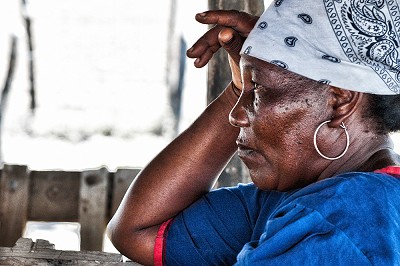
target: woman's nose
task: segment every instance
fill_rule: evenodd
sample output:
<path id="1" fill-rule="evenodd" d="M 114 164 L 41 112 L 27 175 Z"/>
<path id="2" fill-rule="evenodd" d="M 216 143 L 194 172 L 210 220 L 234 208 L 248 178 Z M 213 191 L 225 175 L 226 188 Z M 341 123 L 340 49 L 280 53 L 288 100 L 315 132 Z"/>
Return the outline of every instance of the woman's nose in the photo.
<path id="1" fill-rule="evenodd" d="M 229 115 L 229 120 L 230 124 L 236 127 L 247 127 L 249 126 L 249 122 L 248 115 L 246 111 L 245 104 L 247 96 L 248 96 L 246 92 L 243 92 L 234 106 Z"/>

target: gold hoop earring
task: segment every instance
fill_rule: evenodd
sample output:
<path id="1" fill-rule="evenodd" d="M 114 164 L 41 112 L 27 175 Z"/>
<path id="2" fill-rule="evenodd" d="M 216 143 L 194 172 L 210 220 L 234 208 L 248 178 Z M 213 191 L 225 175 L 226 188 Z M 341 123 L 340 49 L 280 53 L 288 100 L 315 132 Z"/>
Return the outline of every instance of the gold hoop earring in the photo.
<path id="1" fill-rule="evenodd" d="M 314 136 L 314 146 L 319 155 L 324 158 L 328 160 L 336 160 L 344 156 L 348 149 L 349 145 L 349 135 L 346 127 L 343 122 L 340 125 L 340 127 L 344 129 L 346 136 L 346 147 L 342 153 L 336 157 L 330 157 L 326 156 L 323 154 L 321 152 L 318 148 L 316 139 L 319 129 L 325 124 L 331 122 L 331 120 L 326 120 L 328 121 L 323 122 L 319 125 L 315 131 Z"/>

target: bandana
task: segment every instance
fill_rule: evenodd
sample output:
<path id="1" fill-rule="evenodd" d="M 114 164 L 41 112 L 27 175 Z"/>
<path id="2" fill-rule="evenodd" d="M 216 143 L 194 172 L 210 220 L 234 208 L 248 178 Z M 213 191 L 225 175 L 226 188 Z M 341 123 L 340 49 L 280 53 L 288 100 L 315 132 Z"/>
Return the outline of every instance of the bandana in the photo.
<path id="1" fill-rule="evenodd" d="M 398 0 L 275 0 L 262 15 L 244 43 L 241 53 L 246 54 L 279 66 L 314 80 L 327 84 L 349 90 L 382 95 L 392 95 L 400 93 L 400 59 L 399 55 L 400 13 Z"/>

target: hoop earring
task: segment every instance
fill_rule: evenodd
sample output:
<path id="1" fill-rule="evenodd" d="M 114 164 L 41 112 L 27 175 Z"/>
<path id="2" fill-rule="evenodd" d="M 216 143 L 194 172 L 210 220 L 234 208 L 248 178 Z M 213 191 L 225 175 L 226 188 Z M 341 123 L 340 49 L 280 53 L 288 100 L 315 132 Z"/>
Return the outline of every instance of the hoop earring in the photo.
<path id="1" fill-rule="evenodd" d="M 328 160 L 336 160 L 344 156 L 348 149 L 349 145 L 349 135 L 346 127 L 343 122 L 340 125 L 340 127 L 344 129 L 346 136 L 346 147 L 342 153 L 339 156 L 335 157 L 330 157 L 326 156 L 323 154 L 321 152 L 318 148 L 317 145 L 316 137 L 319 130 L 324 124 L 331 122 L 331 120 L 326 120 L 328 121 L 323 122 L 319 125 L 315 131 L 314 136 L 314 146 L 319 155 Z"/>

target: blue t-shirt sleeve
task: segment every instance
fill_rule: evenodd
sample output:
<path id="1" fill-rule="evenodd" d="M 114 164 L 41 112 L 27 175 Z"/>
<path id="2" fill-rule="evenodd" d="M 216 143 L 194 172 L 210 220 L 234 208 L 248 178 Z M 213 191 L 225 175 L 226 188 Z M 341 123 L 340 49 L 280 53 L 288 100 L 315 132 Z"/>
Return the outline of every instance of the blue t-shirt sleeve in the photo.
<path id="1" fill-rule="evenodd" d="M 236 261 L 236 257 L 245 244 L 250 241 L 253 233 L 255 224 L 261 207 L 261 203 L 269 196 L 267 192 L 262 192 L 252 185 L 241 185 L 235 188 L 221 189 L 210 192 L 181 213 L 174 219 L 167 233 L 165 263 L 167 265 L 233 265 Z"/>
<path id="2" fill-rule="evenodd" d="M 243 248 L 238 257 L 237 265 L 344 265 L 370 265 L 371 263 L 368 259 L 352 242 L 343 232 L 334 225 L 330 223 L 317 211 L 303 206 L 299 204 L 286 205 L 285 208 L 278 211 L 273 218 L 268 221 L 265 231 L 259 240 L 247 243 Z"/>

